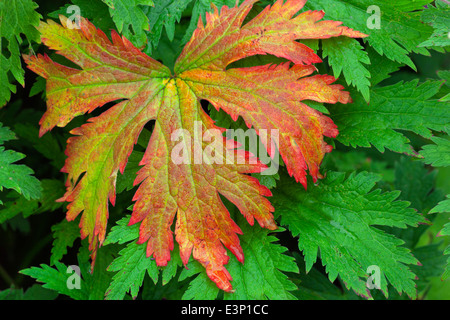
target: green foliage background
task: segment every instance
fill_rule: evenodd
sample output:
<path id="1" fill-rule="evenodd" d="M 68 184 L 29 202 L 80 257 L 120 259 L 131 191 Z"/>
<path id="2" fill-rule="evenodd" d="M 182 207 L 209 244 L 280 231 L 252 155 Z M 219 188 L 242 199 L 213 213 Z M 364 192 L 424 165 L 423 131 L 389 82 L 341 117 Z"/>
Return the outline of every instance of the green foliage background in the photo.
<path id="1" fill-rule="evenodd" d="M 145 256 L 145 246 L 136 244 L 139 225 L 128 226 L 134 178 L 151 132 L 151 126 L 144 130 L 123 174 L 118 177 L 116 206 L 110 208 L 109 231 L 105 245 L 99 250 L 94 272 L 90 273 L 89 253 L 86 242 L 79 239 L 78 221 L 66 222 L 64 204 L 55 201 L 64 194 L 64 174 L 60 172 L 65 160 L 64 149 L 70 130 L 79 126 L 95 114 L 80 116 L 67 126 L 38 138 L 38 122 L 45 110 L 45 80 L 24 69 L 20 54 L 43 52 L 36 26 L 40 19 L 57 19 L 59 13 L 71 17 L 74 4 L 80 9 L 81 14 L 107 33 L 114 28 L 152 57 L 171 67 L 195 28 L 199 17 L 204 17 L 212 2 L 218 6 L 236 4 L 235 0 L 69 0 L 56 2 L 48 0 L 1 0 L 0 8 L 0 299 L 268 299 L 450 299 L 450 222 L 450 171 L 449 44 L 450 9 L 447 1 L 412 0 L 309 0 L 303 10 L 325 10 L 325 19 L 340 20 L 345 25 L 371 35 L 363 40 L 340 38 L 304 41 L 325 60 L 316 66 L 321 73 L 333 74 L 351 92 L 354 102 L 349 105 L 323 105 L 312 102 L 310 106 L 328 114 L 338 126 L 340 133 L 337 139 L 328 141 L 336 147 L 324 160 L 322 171 L 327 177 L 305 190 L 288 177 L 282 166 L 278 175 L 270 177 L 255 175 L 275 193 L 271 199 L 280 228 L 274 233 L 256 226 L 250 227 L 230 203 L 225 203 L 244 233 L 240 238 L 246 261 L 243 266 L 232 256 L 227 267 L 233 277 L 234 293 L 223 293 L 209 280 L 201 266 L 193 260 L 183 269 L 176 247 L 168 267 L 158 268 L 152 259 Z M 367 270 L 372 264 L 381 268 L 381 290 L 366 288 Z M 225 128 L 243 127 L 242 120 L 233 121 L 224 113 L 209 109 L 212 118 Z M 71 275 L 66 268 L 71 265 L 79 266 L 81 273 L 81 289 L 70 290 L 66 283 Z M 241 66 L 278 62 L 275 57 L 248 58 L 235 64 Z M 374 13 L 367 8 L 377 5 L 381 13 L 380 28 L 371 29 L 367 23 Z M 251 18 L 273 1 L 261 0 L 250 14 Z M 61 58 L 48 52 L 56 61 Z"/>

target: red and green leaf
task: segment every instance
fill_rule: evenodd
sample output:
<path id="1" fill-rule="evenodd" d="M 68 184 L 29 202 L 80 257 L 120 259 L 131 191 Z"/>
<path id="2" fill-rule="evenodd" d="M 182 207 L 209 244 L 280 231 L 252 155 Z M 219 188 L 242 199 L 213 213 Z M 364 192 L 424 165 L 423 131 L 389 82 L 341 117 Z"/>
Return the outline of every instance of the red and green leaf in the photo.
<path id="1" fill-rule="evenodd" d="M 206 99 L 217 109 L 222 109 L 235 119 L 240 116 L 257 131 L 277 129 L 280 139 L 262 139 L 270 155 L 277 148 L 291 176 L 306 187 L 307 170 L 315 182 L 320 177 L 319 167 L 324 155 L 333 149 L 324 142 L 324 136 L 335 137 L 339 133 L 332 120 L 301 102 L 307 100 L 329 103 L 347 103 L 352 100 L 332 76 L 315 74 L 316 68 L 311 65 L 322 61 L 311 49 L 297 41 L 303 39 L 321 39 L 340 36 L 361 37 L 366 35 L 343 26 L 337 21 L 322 21 L 323 11 L 308 11 L 295 16 L 307 1 L 279 0 L 244 25 L 244 20 L 256 0 L 246 0 L 241 6 L 232 8 L 224 7 L 207 15 L 206 26 L 201 22 L 176 62 L 174 75 L 168 68 L 141 52 L 126 39 L 113 31 L 111 39 L 85 19 L 80 20 L 81 29 L 68 29 L 66 18 L 61 17 L 61 25 L 51 21 L 40 23 L 39 30 L 44 44 L 80 67 L 72 68 L 55 63 L 46 55 L 24 57 L 30 69 L 47 79 L 48 108 L 40 122 L 42 135 L 56 126 L 64 126 L 75 117 L 112 102 L 116 104 L 71 133 L 66 152 L 68 157 L 62 170 L 68 174 L 65 195 L 59 200 L 68 202 L 67 220 L 72 220 L 81 213 L 81 236 L 89 238 L 92 257 L 105 238 L 109 202 L 115 204 L 115 185 L 118 172 L 122 172 L 143 127 L 150 121 L 156 122 L 135 182 L 138 186 L 130 224 L 141 222 L 139 243 L 147 243 L 147 256 L 153 256 L 159 266 L 165 266 L 170 259 L 173 242 L 172 226 L 176 215 L 175 234 L 183 263 L 187 264 L 190 254 L 205 267 L 208 275 L 222 290 L 231 291 L 231 277 L 225 267 L 229 259 L 226 248 L 241 262 L 245 262 L 238 235 L 242 233 L 221 201 L 220 195 L 233 202 L 251 225 L 256 221 L 264 228 L 277 229 L 272 213 L 274 209 L 267 198 L 272 193 L 247 173 L 261 172 L 266 167 L 251 154 L 236 148 L 236 144 L 222 136 L 223 129 L 217 127 L 200 105 L 200 100 Z M 258 54 L 271 54 L 291 61 L 278 65 L 269 65 L 247 68 L 226 68 L 234 61 Z M 171 154 L 181 144 L 193 160 L 180 164 L 174 163 Z M 217 133 L 214 138 L 221 146 L 213 156 L 207 152 L 210 143 L 201 136 L 207 131 Z M 173 132 L 183 132 L 175 142 Z M 202 163 L 194 161 L 200 152 Z"/>

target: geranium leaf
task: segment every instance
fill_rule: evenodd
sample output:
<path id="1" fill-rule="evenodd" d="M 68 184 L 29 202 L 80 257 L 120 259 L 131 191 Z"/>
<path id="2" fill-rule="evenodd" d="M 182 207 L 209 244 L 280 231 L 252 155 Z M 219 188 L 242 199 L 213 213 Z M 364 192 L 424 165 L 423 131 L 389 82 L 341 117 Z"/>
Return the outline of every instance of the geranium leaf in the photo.
<path id="1" fill-rule="evenodd" d="M 284 179 L 282 184 L 274 190 L 273 202 L 277 209 L 277 214 L 281 216 L 281 224 L 288 226 L 294 236 L 299 236 L 299 247 L 305 256 L 306 269 L 307 273 L 318 259 L 320 249 L 320 258 L 332 283 L 339 275 L 348 288 L 363 296 L 371 296 L 367 286 L 363 279 L 367 278 L 369 267 L 375 266 L 381 273 L 376 287 L 388 296 L 387 284 L 391 283 L 400 293 L 404 291 L 411 297 L 415 297 L 416 293 L 414 280 L 415 276 L 406 265 L 419 263 L 403 245 L 403 241 L 377 227 L 386 226 L 404 229 L 408 226 L 417 226 L 427 220 L 412 208 L 408 208 L 409 203 L 404 201 L 396 201 L 400 191 L 381 193 L 380 189 L 372 190 L 380 177 L 376 174 L 365 172 L 350 174 L 347 178 L 344 173 L 328 172 L 327 177 L 317 187 L 307 191 L 302 190 L 295 186 L 290 179 Z"/>
<path id="2" fill-rule="evenodd" d="M 36 10 L 38 6 L 33 0 L 11 0 L 9 1 L 0 1 L 0 95 L 0 109 L 10 100 L 11 92 L 15 93 L 16 89 L 12 81 L 12 77 L 23 86 L 25 72 L 22 68 L 20 57 L 20 46 L 23 42 L 22 36 L 24 35 L 29 41 L 33 40 L 38 41 L 39 35 L 35 28 L 39 23 L 41 16 Z"/>
<path id="3" fill-rule="evenodd" d="M 47 111 L 41 120 L 41 135 L 56 126 L 64 126 L 75 117 L 112 102 L 117 103 L 82 126 L 71 131 L 74 136 L 69 139 L 66 153 L 68 157 L 62 170 L 68 173 L 67 192 L 59 201 L 69 201 L 67 219 L 72 220 L 81 213 L 81 236 L 88 237 L 94 261 L 96 249 L 104 242 L 108 215 L 108 201 L 115 205 L 117 171 L 123 173 L 130 155 L 141 131 L 148 122 L 155 120 L 152 134 L 135 181 L 137 188 L 130 224 L 141 223 L 138 243 L 147 243 L 146 255 L 154 257 L 157 266 L 167 265 L 174 245 L 171 227 L 176 216 L 175 232 L 182 262 L 186 265 L 191 255 L 205 267 L 207 275 L 223 290 L 232 291 L 231 277 L 224 265 L 229 262 L 228 248 L 241 263 L 244 258 L 238 235 L 243 232 L 232 219 L 220 196 L 224 196 L 237 207 L 252 226 L 255 220 L 264 228 L 277 229 L 272 213 L 274 209 L 267 198 L 272 193 L 248 173 L 262 173 L 267 166 L 223 136 L 222 131 L 201 108 L 200 101 L 206 99 L 217 109 L 222 109 L 234 118 L 240 117 L 262 137 L 262 129 L 270 133 L 263 140 L 267 153 L 273 157 L 278 149 L 290 174 L 306 187 L 307 169 L 315 182 L 320 177 L 319 166 L 325 154 L 333 149 L 324 142 L 324 136 L 334 137 L 339 133 L 331 119 L 301 102 L 311 100 L 327 103 L 347 103 L 351 101 L 349 94 L 328 75 L 313 74 L 317 69 L 310 64 L 322 61 L 312 50 L 295 40 L 302 39 L 323 39 L 340 36 L 361 37 L 366 35 L 343 26 L 339 22 L 321 20 L 325 14 L 320 11 L 308 11 L 295 16 L 306 1 L 280 0 L 243 25 L 244 20 L 256 0 L 246 0 L 240 7 L 224 8 L 206 14 L 206 25 L 200 22 L 175 64 L 173 75 L 165 66 L 141 52 L 126 39 L 112 31 L 111 40 L 84 18 L 80 20 L 80 29 L 67 28 L 67 18 L 61 16 L 61 25 L 51 21 L 41 23 L 39 29 L 43 43 L 78 65 L 80 69 L 71 68 L 55 63 L 46 55 L 24 57 L 30 69 L 47 79 Z M 292 66 L 288 63 L 242 68 L 227 68 L 232 62 L 259 54 L 271 54 L 291 61 Z M 214 140 L 214 153 L 210 149 L 210 140 Z"/>
<path id="4" fill-rule="evenodd" d="M 34 199 L 38 199 L 41 197 L 42 189 L 40 181 L 33 176 L 34 173 L 32 169 L 22 164 L 15 163 L 25 158 L 24 154 L 11 150 L 5 149 L 4 142 L 11 140 L 16 139 L 15 135 L 9 128 L 5 127 L 0 122 L 0 191 L 3 191 L 3 188 L 12 189 L 23 195 L 27 200 Z M 3 203 L 0 199 L 0 205 Z"/>

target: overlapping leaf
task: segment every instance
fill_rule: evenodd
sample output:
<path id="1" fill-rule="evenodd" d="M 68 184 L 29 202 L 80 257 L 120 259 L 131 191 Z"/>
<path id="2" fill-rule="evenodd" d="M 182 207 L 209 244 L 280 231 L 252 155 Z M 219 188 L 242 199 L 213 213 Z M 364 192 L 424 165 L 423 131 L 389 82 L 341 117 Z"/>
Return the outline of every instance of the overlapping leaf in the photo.
<path id="1" fill-rule="evenodd" d="M 284 254 L 286 248 L 276 243 L 277 239 L 272 231 L 263 229 L 258 227 L 252 227 L 244 224 L 240 224 L 245 233 L 241 236 L 242 247 L 246 258 L 245 264 L 242 264 L 232 257 L 228 266 L 228 269 L 233 277 L 233 287 L 235 291 L 232 293 L 225 293 L 224 300 L 262 300 L 266 299 L 277 300 L 286 300 L 295 299 L 291 292 L 297 289 L 295 284 L 288 278 L 284 272 L 298 273 L 298 269 L 292 257 Z M 183 280 L 188 277 L 195 276 L 190 282 L 189 287 L 183 295 L 183 299 L 205 299 L 210 300 L 216 298 L 219 290 L 207 277 L 205 273 L 194 260 L 188 264 L 189 269 L 185 269 L 180 273 L 179 281 Z M 237 217 L 238 223 L 243 218 Z"/>
<path id="2" fill-rule="evenodd" d="M 31 0 L 11 0 L 0 2 L 0 108 L 4 106 L 10 99 L 11 93 L 16 91 L 15 87 L 9 76 L 10 75 L 23 86 L 24 84 L 24 71 L 22 68 L 20 58 L 20 46 L 23 42 L 22 35 L 31 40 L 39 40 L 39 35 L 35 28 L 39 23 L 40 15 L 36 10 L 37 4 Z M 5 52 L 1 51 L 6 48 Z"/>
<path id="3" fill-rule="evenodd" d="M 149 31 L 149 21 L 143 10 L 149 6 L 153 6 L 154 4 L 152 0 L 101 0 L 109 6 L 109 11 L 112 18 L 117 27 L 118 31 L 124 34 L 127 38 L 132 39 L 133 43 L 140 47 L 145 45 L 147 40 L 146 37 L 145 30 Z"/>
<path id="4" fill-rule="evenodd" d="M 430 164 L 435 167 L 450 167 L 450 152 L 449 135 L 439 137 L 434 137 L 430 139 L 436 144 L 425 145 L 420 153 L 424 158 L 425 163 Z M 450 195 L 447 195 L 447 199 L 440 201 L 435 207 L 430 210 L 430 213 L 437 213 L 450 212 Z M 450 223 L 446 223 L 442 229 L 439 233 L 440 236 L 450 236 Z M 442 277 L 445 279 L 450 276 L 450 257 L 448 257 L 446 269 Z M 444 252 L 446 255 L 450 255 L 450 246 L 448 246 Z M 447 127 L 445 131 L 448 135 L 450 132 L 450 128 Z"/>
<path id="5" fill-rule="evenodd" d="M 437 0 L 435 3 L 435 6 L 431 5 L 427 6 L 427 9 L 422 12 L 421 18 L 424 22 L 432 26 L 434 31 L 430 38 L 418 45 L 422 47 L 429 46 L 439 46 L 444 47 L 450 45 L 449 29 L 450 19 L 450 7 L 448 3 L 441 0 Z"/>
<path id="6" fill-rule="evenodd" d="M 316 180 L 321 177 L 319 167 L 325 153 L 332 149 L 323 140 L 324 136 L 335 137 L 338 132 L 331 119 L 301 102 L 307 100 L 330 103 L 352 101 L 342 86 L 333 84 L 334 77 L 326 75 L 312 75 L 316 69 L 310 64 L 322 61 L 312 50 L 296 41 L 300 39 L 327 38 L 340 36 L 359 37 L 363 34 L 343 26 L 339 22 L 322 20 L 324 13 L 320 11 L 308 11 L 295 16 L 306 1 L 277 1 L 243 26 L 243 21 L 257 0 L 247 0 L 240 7 L 220 9 L 206 15 L 206 26 L 201 22 L 175 64 L 175 75 L 166 67 L 142 53 L 126 39 L 113 32 L 111 41 L 84 18 L 81 22 L 81 29 L 68 29 L 66 18 L 61 17 L 62 26 L 52 21 L 40 24 L 42 42 L 78 65 L 80 70 L 54 63 L 48 56 L 25 56 L 29 68 L 47 79 L 48 108 L 41 121 L 40 135 L 57 126 L 64 126 L 76 116 L 91 111 L 110 102 L 117 103 L 81 127 L 73 130 L 66 152 L 68 157 L 63 171 L 68 173 L 67 191 L 61 201 L 69 201 L 67 219 L 72 220 L 81 213 L 81 237 L 88 237 L 94 259 L 96 248 L 104 242 L 108 215 L 108 200 L 114 205 L 117 172 L 124 171 L 129 156 L 144 126 L 154 119 L 154 129 L 135 182 L 138 186 L 130 224 L 141 222 L 139 243 L 147 243 L 147 256 L 152 256 L 160 267 L 167 264 L 174 245 L 171 227 L 176 216 L 175 232 L 182 262 L 186 265 L 191 255 L 205 267 L 208 275 L 222 290 L 231 291 L 230 275 L 224 266 L 230 260 L 225 247 L 242 263 L 244 258 L 237 234 L 242 232 L 220 199 L 219 194 L 233 202 L 251 225 L 256 220 L 263 227 L 274 230 L 273 208 L 267 198 L 271 192 L 246 173 L 261 172 L 266 166 L 254 160 L 254 155 L 237 148 L 234 142 L 227 141 L 200 105 L 200 99 L 206 99 L 217 109 L 222 109 L 234 118 L 242 116 L 248 126 L 259 130 L 277 130 L 279 140 L 271 135 L 264 141 L 269 155 L 278 149 L 291 175 L 306 187 L 306 170 Z M 259 54 L 270 54 L 287 59 L 293 63 L 242 68 L 226 69 L 233 61 Z M 173 154 L 181 146 L 181 163 L 174 161 Z M 213 132 L 208 141 L 202 135 Z"/>
<path id="7" fill-rule="evenodd" d="M 371 77 L 370 73 L 366 68 L 364 64 L 370 64 L 371 62 L 367 53 L 356 39 L 341 37 L 339 38 L 334 38 L 322 41 L 322 45 L 324 57 L 328 57 L 328 61 L 333 70 L 335 77 L 339 77 L 342 72 L 348 84 L 354 85 L 361 93 L 367 102 L 370 100 L 369 93 L 370 82 L 369 79 Z"/>
<path id="8" fill-rule="evenodd" d="M 147 13 L 148 18 L 150 23 L 150 30 L 148 38 L 150 47 L 155 47 L 158 45 L 162 32 L 164 26 L 170 42 L 174 39 L 175 33 L 175 23 L 180 21 L 182 13 L 185 10 L 192 0 L 162 0 L 156 2 L 154 7 L 150 7 Z"/>
<path id="9" fill-rule="evenodd" d="M 74 280 L 72 274 L 76 271 L 72 269 L 60 262 L 55 262 L 56 269 L 42 263 L 39 267 L 32 267 L 27 269 L 21 270 L 22 274 L 35 278 L 37 281 L 45 283 L 41 286 L 44 288 L 51 289 L 57 292 L 68 296 L 76 300 L 84 300 L 88 299 L 89 295 L 88 287 L 87 287 L 84 282 L 80 277 L 80 288 L 69 288 L 68 283 Z"/>
<path id="10" fill-rule="evenodd" d="M 392 1 L 352 0 L 314 0 L 308 2 L 306 6 L 308 9 L 315 10 L 326 8 L 326 18 L 340 20 L 350 27 L 354 28 L 369 35 L 367 41 L 371 47 L 381 54 L 394 61 L 406 64 L 415 69 L 414 64 L 408 55 L 412 51 L 420 54 L 429 55 L 428 49 L 417 46 L 428 39 L 432 33 L 433 28 L 421 22 L 421 15 L 424 5 L 431 3 L 432 0 L 415 1 L 405 0 Z"/>
<path id="11" fill-rule="evenodd" d="M 415 297 L 416 293 L 414 280 L 415 276 L 406 265 L 419 263 L 406 248 L 401 246 L 403 241 L 381 230 L 377 226 L 386 226 L 404 228 L 425 222 L 424 217 L 408 206 L 409 202 L 395 201 L 400 192 L 381 193 L 380 189 L 372 190 L 375 184 L 381 178 L 375 174 L 364 172 L 358 174 L 352 173 L 347 179 L 344 173 L 328 172 L 327 177 L 319 186 L 308 191 L 299 189 L 287 178 L 275 189 L 273 200 L 278 209 L 276 213 L 281 216 L 281 224 L 287 225 L 294 236 L 299 236 L 299 247 L 305 257 L 306 271 L 310 270 L 316 261 L 320 251 L 320 258 L 332 283 L 339 275 L 349 290 L 353 289 L 358 295 L 371 296 L 364 280 L 370 267 L 376 266 L 380 272 L 380 279 L 376 286 L 387 296 L 389 282 L 400 292 L 405 292 L 411 297 Z"/>
<path id="12" fill-rule="evenodd" d="M 367 104 L 362 98 L 356 96 L 353 104 L 343 109 L 338 106 L 330 106 L 331 116 L 338 126 L 340 131 L 338 138 L 345 145 L 369 147 L 372 145 L 382 152 L 387 148 L 396 152 L 401 152 L 412 155 L 414 151 L 409 144 L 407 137 L 397 130 L 406 130 L 411 131 L 426 138 L 432 138 L 432 130 L 443 131 L 450 121 L 450 115 L 448 111 L 448 103 L 442 102 L 433 97 L 439 92 L 442 82 L 430 80 L 420 84 L 417 79 L 409 82 L 400 82 L 393 85 L 382 87 L 375 86 L 371 91 L 371 103 Z"/>
<path id="13" fill-rule="evenodd" d="M 40 181 L 33 176 L 34 173 L 32 169 L 22 164 L 16 164 L 16 162 L 23 159 L 25 155 L 12 150 L 5 149 L 3 145 L 5 141 L 8 141 L 16 138 L 14 133 L 0 123 L 0 192 L 3 188 L 12 189 L 23 195 L 27 200 L 40 198 L 42 189 L 41 186 Z M 0 204 L 2 204 L 1 199 Z"/>

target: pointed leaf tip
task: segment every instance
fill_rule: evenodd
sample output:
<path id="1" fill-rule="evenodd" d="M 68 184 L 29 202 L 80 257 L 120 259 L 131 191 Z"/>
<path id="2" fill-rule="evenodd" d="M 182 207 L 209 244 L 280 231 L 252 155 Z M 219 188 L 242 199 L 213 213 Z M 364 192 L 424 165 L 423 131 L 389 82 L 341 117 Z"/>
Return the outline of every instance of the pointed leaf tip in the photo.
<path id="1" fill-rule="evenodd" d="M 276 157 L 277 148 L 290 174 L 306 188 L 308 170 L 314 181 L 323 177 L 318 170 L 325 154 L 333 149 L 324 140 L 324 136 L 335 137 L 339 132 L 331 119 L 302 102 L 308 100 L 328 103 L 349 103 L 351 98 L 331 75 L 312 75 L 317 69 L 310 64 L 322 61 L 312 50 L 296 40 L 337 37 L 344 35 L 355 37 L 360 35 L 334 21 L 321 21 L 324 13 L 304 12 L 293 18 L 306 1 L 279 1 L 242 25 L 255 0 L 246 0 L 240 7 L 216 9 L 207 14 L 205 26 L 201 22 L 176 62 L 174 76 L 169 69 L 140 51 L 126 38 L 112 32 L 111 40 L 84 17 L 80 22 L 81 29 L 70 29 L 67 18 L 60 17 L 61 25 L 50 20 L 39 27 L 43 44 L 77 64 L 77 69 L 54 63 L 48 56 L 23 57 L 29 68 L 47 79 L 47 110 L 41 120 L 40 136 L 56 126 L 64 126 L 74 118 L 110 103 L 111 107 L 71 132 L 66 151 L 67 158 L 63 170 L 68 173 L 65 195 L 59 200 L 68 202 L 67 218 L 73 220 L 81 213 L 80 231 L 83 238 L 88 237 L 94 263 L 97 250 L 105 239 L 109 204 L 115 203 L 117 173 L 124 170 L 139 135 L 148 121 L 156 121 L 135 182 L 138 187 L 134 197 L 133 212 L 128 224 L 140 223 L 139 243 L 146 244 L 146 255 L 155 259 L 157 265 L 167 265 L 174 247 L 172 226 L 176 218 L 174 233 L 179 246 L 182 263 L 186 266 L 191 255 L 204 266 L 209 277 L 223 290 L 232 293 L 231 277 L 225 266 L 229 262 L 228 249 L 243 263 L 244 256 L 238 235 L 242 234 L 241 228 L 234 222 L 220 197 L 225 197 L 238 208 L 250 225 L 256 220 L 263 228 L 275 230 L 277 226 L 273 216 L 274 208 L 266 197 L 271 197 L 271 191 L 247 174 L 260 172 L 265 168 L 259 159 L 222 143 L 213 155 L 205 153 L 209 144 L 196 138 L 199 124 L 202 130 L 218 129 L 198 102 L 207 99 L 217 110 L 222 109 L 236 119 L 241 116 L 249 128 L 253 128 L 264 142 L 265 151 Z M 261 54 L 269 54 L 284 58 L 294 63 L 292 68 L 289 63 L 245 68 L 227 68 L 231 63 L 244 58 Z M 171 138 L 174 132 L 182 132 L 185 139 L 194 138 L 192 145 L 185 144 L 186 154 L 195 155 L 203 152 L 202 163 L 174 161 L 172 151 L 181 146 Z M 263 132 L 270 135 L 263 140 Z"/>

